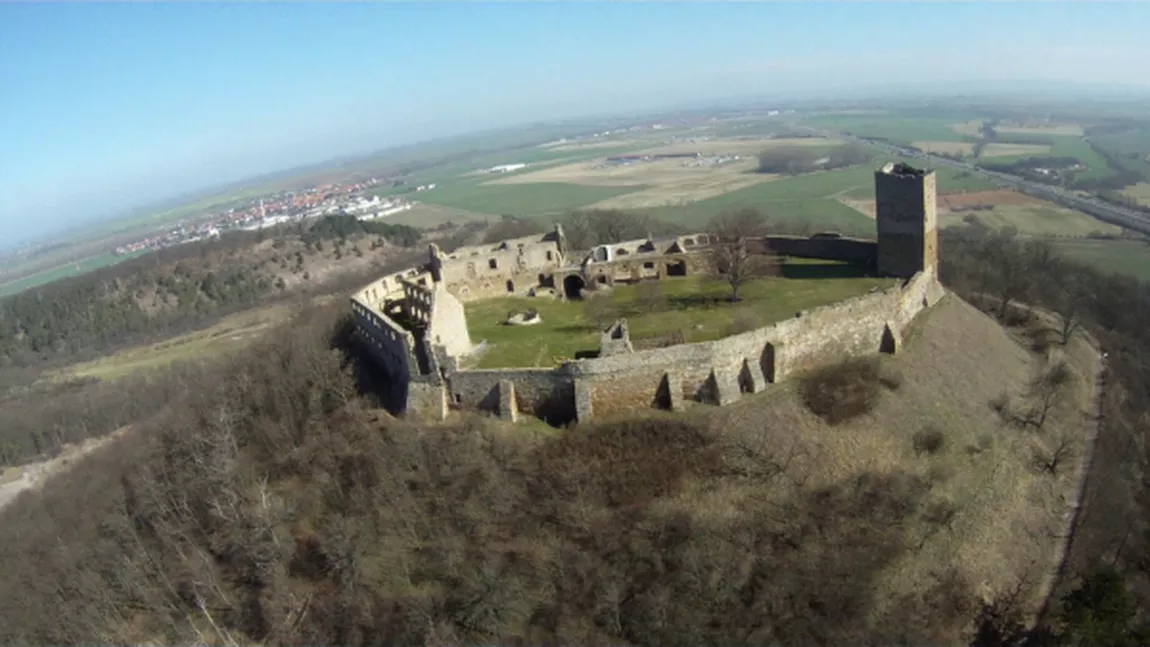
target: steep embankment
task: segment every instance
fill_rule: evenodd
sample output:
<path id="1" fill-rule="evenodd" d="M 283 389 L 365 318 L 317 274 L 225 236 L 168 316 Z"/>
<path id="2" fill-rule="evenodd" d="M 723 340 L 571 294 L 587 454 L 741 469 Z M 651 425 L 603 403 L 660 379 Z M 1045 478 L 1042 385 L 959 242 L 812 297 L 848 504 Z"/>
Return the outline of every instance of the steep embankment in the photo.
<path id="1" fill-rule="evenodd" d="M 883 361 L 897 388 L 887 388 L 871 413 L 832 428 L 804 408 L 794 383 L 761 399 L 748 400 L 708 416 L 713 428 L 740 435 L 742 442 L 756 444 L 788 465 L 767 496 L 782 497 L 795 488 L 816 489 L 871 473 L 903 472 L 927 485 L 920 516 L 907 527 L 915 547 L 885 568 L 875 584 L 885 593 L 875 612 L 891 611 L 905 599 L 923 595 L 941 577 L 959 577 L 986 600 L 1022 585 L 1026 609 L 1036 610 L 1044 594 L 1043 580 L 1056 566 L 1070 503 L 1076 494 L 1075 470 L 1082 456 L 1101 364 L 1097 351 L 1082 337 L 1075 337 L 1067 348 L 1056 348 L 1054 357 L 1065 355 L 1074 377 L 1057 395 L 1052 414 L 1040 430 L 1005 423 L 1003 414 L 1019 416 L 1036 403 L 1029 384 L 1047 362 L 1042 354 L 1031 351 L 1023 331 L 1005 331 L 996 321 L 951 294 L 916 322 L 902 353 Z M 698 502 L 701 511 L 739 505 L 735 500 Z M 762 496 L 761 483 L 748 483 L 743 496 Z M 1049 462 L 1061 447 L 1063 463 L 1052 470 Z M 995 411 L 1009 394 L 1005 412 Z"/>

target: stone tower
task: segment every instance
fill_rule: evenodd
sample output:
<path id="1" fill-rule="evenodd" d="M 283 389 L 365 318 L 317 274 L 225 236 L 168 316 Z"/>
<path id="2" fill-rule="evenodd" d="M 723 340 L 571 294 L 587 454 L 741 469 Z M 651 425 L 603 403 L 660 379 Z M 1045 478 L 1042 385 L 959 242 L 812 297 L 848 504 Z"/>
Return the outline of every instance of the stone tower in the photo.
<path id="1" fill-rule="evenodd" d="M 875 189 L 877 236 L 877 268 L 880 274 L 909 278 L 919 271 L 936 268 L 938 244 L 936 206 L 936 177 L 934 171 L 917 169 L 903 163 L 889 163 L 875 172 Z"/>

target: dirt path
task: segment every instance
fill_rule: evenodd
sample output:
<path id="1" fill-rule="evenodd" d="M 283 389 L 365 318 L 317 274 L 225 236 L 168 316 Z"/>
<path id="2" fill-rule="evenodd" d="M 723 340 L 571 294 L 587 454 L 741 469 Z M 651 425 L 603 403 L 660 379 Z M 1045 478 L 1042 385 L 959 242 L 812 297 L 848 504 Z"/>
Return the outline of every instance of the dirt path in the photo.
<path id="1" fill-rule="evenodd" d="M 79 444 L 69 444 L 64 446 L 58 455 L 45 461 L 26 464 L 12 469 L 19 470 L 19 475 L 8 482 L 0 483 L 0 511 L 16 499 L 20 493 L 41 487 L 48 479 L 69 469 L 85 456 L 124 435 L 131 428 L 130 424 L 102 437 L 88 439 Z"/>
<path id="2" fill-rule="evenodd" d="M 1073 553 L 1075 536 L 1087 505 L 1086 489 L 1094 463 L 1094 455 L 1103 413 L 1102 406 L 1106 372 L 1106 357 L 1099 349 L 1097 341 L 1088 336 L 1092 347 L 1098 352 L 1097 362 L 1090 408 L 1084 412 L 1084 430 L 1083 447 L 1079 462 L 1075 467 L 1073 495 L 1067 503 L 1065 531 L 1058 537 L 1053 569 L 1043 578 L 1040 591 L 1043 602 L 1035 617 L 1035 625 L 1040 624 L 1046 619 L 1056 599 L 1061 583 L 1069 576 L 1068 567 Z"/>

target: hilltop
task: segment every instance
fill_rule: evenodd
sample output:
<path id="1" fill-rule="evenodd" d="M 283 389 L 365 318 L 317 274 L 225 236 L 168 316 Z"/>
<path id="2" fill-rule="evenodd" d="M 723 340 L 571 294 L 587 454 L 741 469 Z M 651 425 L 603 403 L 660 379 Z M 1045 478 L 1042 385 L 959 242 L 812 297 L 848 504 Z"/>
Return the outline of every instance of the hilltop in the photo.
<path id="1" fill-rule="evenodd" d="M 0 642 L 235 640 L 297 644 L 539 642 L 662 644 L 878 641 L 945 642 L 961 638 L 979 604 L 1049 566 L 1043 535 L 1057 529 L 1073 472 L 1033 470 L 1034 451 L 1064 433 L 1079 443 L 1097 359 L 1082 339 L 1067 348 L 1075 379 L 1041 434 L 1009 426 L 987 404 L 1005 391 L 1018 394 L 1036 366 L 1036 356 L 995 322 L 952 295 L 922 315 L 900 354 L 883 361 L 883 388 L 872 411 L 832 427 L 803 407 L 799 380 L 724 408 L 699 406 L 680 416 L 662 413 L 610 419 L 556 433 L 467 414 L 420 425 L 392 419 L 356 394 L 349 374 L 326 348 L 336 311 L 309 312 L 232 362 L 190 380 L 191 395 L 86 462 L 4 512 L 0 541 L 0 615 L 20 621 L 6 623 Z M 922 433 L 933 429 L 943 440 L 924 444 Z"/>

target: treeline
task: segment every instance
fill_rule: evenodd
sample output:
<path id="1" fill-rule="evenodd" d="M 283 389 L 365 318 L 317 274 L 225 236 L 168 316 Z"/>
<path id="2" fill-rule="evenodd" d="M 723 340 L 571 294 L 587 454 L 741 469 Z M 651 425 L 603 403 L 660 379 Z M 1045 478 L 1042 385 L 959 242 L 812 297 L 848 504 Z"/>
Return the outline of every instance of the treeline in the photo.
<path id="1" fill-rule="evenodd" d="M 374 236 L 398 246 L 409 247 L 419 242 L 422 233 L 409 226 L 362 222 L 350 216 L 329 216 L 303 229 L 289 226 L 271 232 L 240 232 L 209 241 L 162 250 L 87 274 L 59 281 L 0 299 L 0 369 L 68 358 L 81 358 L 129 343 L 136 343 L 190 330 L 217 318 L 287 294 L 279 271 L 302 268 L 304 252 L 318 251 L 322 240 Z M 251 247 L 272 238 L 277 252 L 269 258 L 251 257 Z M 287 244 L 296 235 L 308 247 L 291 255 Z"/>
<path id="2" fill-rule="evenodd" d="M 352 215 L 336 214 L 322 217 L 308 228 L 302 237 L 305 242 L 312 243 L 323 240 L 339 240 L 364 235 L 378 236 L 393 244 L 404 247 L 414 247 L 422 238 L 422 233 L 414 227 L 371 220 L 361 220 Z"/>
<path id="3" fill-rule="evenodd" d="M 795 146 L 783 146 L 769 149 L 760 153 L 758 171 L 764 173 L 795 175 L 819 169 L 829 170 L 848 167 L 869 162 L 871 158 L 869 150 L 863 145 L 851 142 L 835 148 L 825 155 L 826 159 L 820 163 L 821 155 L 807 147 Z"/>

